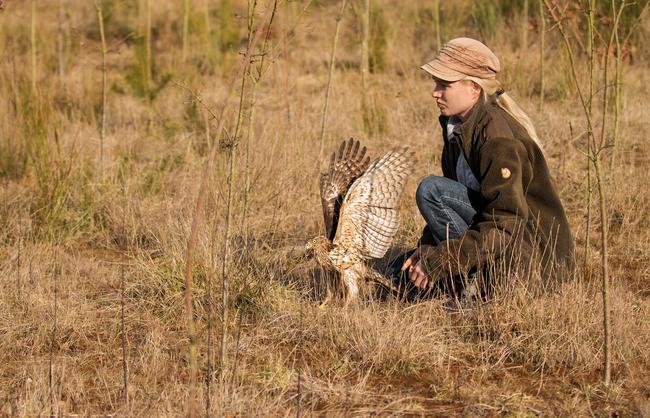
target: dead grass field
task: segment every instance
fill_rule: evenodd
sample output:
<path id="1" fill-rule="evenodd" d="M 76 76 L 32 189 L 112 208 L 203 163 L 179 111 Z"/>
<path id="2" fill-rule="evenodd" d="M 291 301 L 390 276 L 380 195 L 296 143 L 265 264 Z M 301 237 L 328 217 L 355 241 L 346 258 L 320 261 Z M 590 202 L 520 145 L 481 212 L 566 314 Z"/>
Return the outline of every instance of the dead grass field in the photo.
<path id="1" fill-rule="evenodd" d="M 309 278 L 290 274 L 304 262 L 299 249 L 321 230 L 318 145 L 331 41 L 339 2 L 322 0 L 301 11 L 307 2 L 280 2 L 271 35 L 266 71 L 258 87 L 250 162 L 251 194 L 248 219 L 243 218 L 245 128 L 238 150 L 225 360 L 219 381 L 221 255 L 228 188 L 226 152 L 217 155 L 205 216 L 199 233 L 194 266 L 194 310 L 198 333 L 199 379 L 196 408 L 205 415 L 206 381 L 211 380 L 211 414 L 218 416 L 370 416 L 650 416 L 650 192 L 648 188 L 650 71 L 646 46 L 650 25 L 647 15 L 640 22 L 632 61 L 625 60 L 619 145 L 606 152 L 612 289 L 613 349 L 612 385 L 602 386 L 602 308 L 597 208 L 594 204 L 588 274 L 582 271 L 556 291 L 536 296 L 530 284 L 521 282 L 514 291 L 469 314 L 451 315 L 441 310 L 442 298 L 415 303 L 367 298 L 349 310 L 319 311 Z M 152 79 L 142 87 L 144 1 L 106 1 L 109 90 L 103 164 L 100 168 L 101 48 L 93 1 L 38 1 L 36 20 L 36 91 L 32 91 L 31 2 L 9 0 L 0 18 L 0 416 L 184 416 L 189 394 L 188 340 L 185 317 L 183 268 L 201 172 L 210 143 L 222 139 L 206 111 L 175 83 L 191 87 L 212 107 L 222 101 L 245 47 L 246 2 L 192 0 L 186 63 L 181 62 L 182 2 L 156 1 L 152 12 Z M 367 90 L 373 104 L 372 135 L 365 135 L 361 109 L 359 1 L 352 2 L 343 19 L 325 139 L 327 153 L 348 137 L 362 139 L 374 156 L 403 143 L 418 151 L 401 209 L 402 223 L 394 251 L 414 245 L 423 224 L 413 199 L 418 180 L 439 171 L 440 135 L 430 82 L 417 67 L 435 54 L 436 40 L 431 18 L 433 2 L 377 2 L 373 17 L 385 39 L 373 41 L 375 65 Z M 535 121 L 572 226 L 580 266 L 584 261 L 586 159 L 584 155 L 584 117 L 570 79 L 567 56 L 550 24 L 547 35 L 545 105 L 539 109 L 539 58 L 537 2 L 532 2 L 523 38 L 521 10 L 485 22 L 471 12 L 471 0 L 444 4 L 442 39 L 464 35 L 483 38 L 502 60 L 504 83 Z M 128 364 L 129 406 L 124 405 L 121 333 L 121 265 L 125 273 L 124 321 Z M 239 92 L 230 98 L 227 131 L 233 134 Z M 212 375 L 208 380 L 208 319 L 212 311 Z M 204 17 L 205 6 L 213 26 L 208 36 Z M 586 57 L 579 56 L 580 72 L 586 77 Z M 258 18 L 268 5 L 261 1 Z"/>

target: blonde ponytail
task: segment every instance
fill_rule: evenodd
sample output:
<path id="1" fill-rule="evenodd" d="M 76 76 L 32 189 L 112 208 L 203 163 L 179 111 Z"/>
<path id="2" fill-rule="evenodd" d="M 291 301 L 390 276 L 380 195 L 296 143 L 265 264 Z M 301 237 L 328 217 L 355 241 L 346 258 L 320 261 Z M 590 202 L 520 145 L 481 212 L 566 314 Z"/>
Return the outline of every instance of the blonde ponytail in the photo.
<path id="1" fill-rule="evenodd" d="M 483 99 L 486 100 L 496 94 L 500 89 L 501 92 L 495 99 L 496 104 L 514 118 L 526 131 L 530 137 L 542 150 L 543 149 L 533 124 L 529 117 L 525 112 L 507 93 L 503 92 L 500 81 L 493 79 L 484 79 L 468 76 L 464 79 L 473 81 L 480 86 L 483 91 Z"/>

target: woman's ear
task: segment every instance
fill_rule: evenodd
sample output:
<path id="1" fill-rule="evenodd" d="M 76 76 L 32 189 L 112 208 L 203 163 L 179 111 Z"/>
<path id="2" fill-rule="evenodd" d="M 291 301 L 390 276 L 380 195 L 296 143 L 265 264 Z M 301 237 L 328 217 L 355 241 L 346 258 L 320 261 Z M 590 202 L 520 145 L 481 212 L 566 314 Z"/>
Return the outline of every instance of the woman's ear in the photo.
<path id="1" fill-rule="evenodd" d="M 482 93 L 482 89 L 479 84 L 473 81 L 471 81 L 471 88 L 473 96 L 476 98 L 480 97 Z"/>

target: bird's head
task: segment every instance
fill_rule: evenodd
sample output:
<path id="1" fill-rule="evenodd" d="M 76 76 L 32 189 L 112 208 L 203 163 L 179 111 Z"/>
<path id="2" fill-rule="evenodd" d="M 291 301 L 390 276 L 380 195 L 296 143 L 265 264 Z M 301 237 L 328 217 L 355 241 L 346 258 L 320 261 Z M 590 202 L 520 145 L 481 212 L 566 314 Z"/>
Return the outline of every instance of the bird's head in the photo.
<path id="1" fill-rule="evenodd" d="M 305 248 L 307 255 L 311 257 L 316 257 L 319 262 L 325 259 L 327 254 L 331 248 L 331 243 L 327 237 L 323 236 L 319 236 L 312 239 L 306 243 Z"/>

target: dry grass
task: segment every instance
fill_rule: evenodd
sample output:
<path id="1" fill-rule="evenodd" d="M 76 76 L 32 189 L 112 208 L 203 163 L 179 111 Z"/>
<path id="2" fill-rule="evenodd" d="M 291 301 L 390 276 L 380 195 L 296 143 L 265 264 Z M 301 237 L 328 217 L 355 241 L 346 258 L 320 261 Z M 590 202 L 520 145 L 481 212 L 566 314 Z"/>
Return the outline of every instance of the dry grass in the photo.
<path id="1" fill-rule="evenodd" d="M 245 8 L 241 1 L 220 1 L 210 11 L 215 25 L 227 18 L 232 24 L 206 37 L 202 2 L 190 16 L 186 62 L 182 66 L 182 2 L 159 1 L 154 12 L 152 41 L 154 97 L 142 97 L 130 74 L 138 74 L 138 39 L 121 40 L 142 25 L 134 2 L 106 0 L 109 91 L 102 177 L 100 169 L 101 50 L 94 3 L 64 1 L 64 74 L 59 80 L 56 42 L 58 8 L 45 6 L 39 11 L 37 41 L 38 95 L 31 94 L 30 2 L 10 1 L 0 16 L 0 334 L 0 415 L 58 415 L 183 416 L 188 394 L 189 371 L 183 299 L 185 250 L 207 147 L 204 111 L 172 83 L 164 84 L 166 74 L 194 89 L 209 103 L 220 103 L 245 43 L 235 28 L 245 29 Z M 328 66 L 328 52 L 339 2 L 319 1 L 300 16 L 303 4 L 281 3 L 271 36 L 268 70 L 257 88 L 247 241 L 234 230 L 225 377 L 211 386 L 213 415 L 268 416 L 296 414 L 298 370 L 301 376 L 301 413 L 308 415 L 568 416 L 595 415 L 650 416 L 650 232 L 648 178 L 650 122 L 646 118 L 650 71 L 642 53 L 625 65 L 618 158 L 608 175 L 613 323 L 612 384 L 609 390 L 602 388 L 602 317 L 598 270 L 597 229 L 593 229 L 592 276 L 579 275 L 556 291 L 535 297 L 529 283 L 466 316 L 446 314 L 437 299 L 414 304 L 368 299 L 348 311 L 318 312 L 309 277 L 293 274 L 303 263 L 299 248 L 321 228 L 315 163 Z M 360 17 L 349 11 L 343 19 L 325 138 L 326 151 L 350 136 L 365 140 L 374 156 L 394 145 L 407 144 L 418 150 L 414 178 L 407 184 L 398 243 L 404 248 L 415 243 L 422 225 L 413 198 L 418 179 L 439 170 L 440 136 L 428 81 L 417 69 L 435 50 L 435 31 L 428 19 L 434 14 L 419 2 L 380 2 L 388 27 L 384 68 L 368 76 L 368 87 L 383 128 L 365 139 L 360 86 Z M 553 31 L 547 34 L 545 107 L 539 111 L 537 36 L 527 36 L 533 46 L 523 51 L 505 26 L 499 22 L 488 40 L 504 63 L 503 79 L 534 119 L 568 213 L 578 249 L 583 249 L 585 160 L 579 136 L 585 125 L 568 77 L 567 60 Z M 221 252 L 222 242 L 210 243 L 210 236 L 223 237 L 227 190 L 225 153 L 217 158 L 205 223 L 198 237 L 194 266 L 194 303 L 201 381 L 206 378 L 209 254 Z M 125 320 L 129 366 L 129 408 L 123 404 L 120 326 L 120 266 L 126 259 Z M 443 36 L 481 35 L 481 27 L 451 19 L 467 8 L 467 1 L 442 6 Z M 235 198 L 234 225 L 241 225 L 244 184 Z M 57 290 L 57 330 L 53 340 L 55 285 Z M 641 40 L 650 30 L 647 18 L 639 26 Z M 232 133 L 237 116 L 232 111 L 226 128 Z M 197 396 L 200 407 L 207 396 L 201 384 Z M 52 394 L 48 379 L 50 351 L 52 355 Z M 213 296 L 221 278 L 213 277 Z M 232 10 L 229 16 L 218 16 L 218 10 Z M 402 24 L 418 18 L 421 26 Z M 219 312 L 219 300 L 213 300 L 213 312 Z M 243 166 L 235 175 L 243 182 Z"/>

